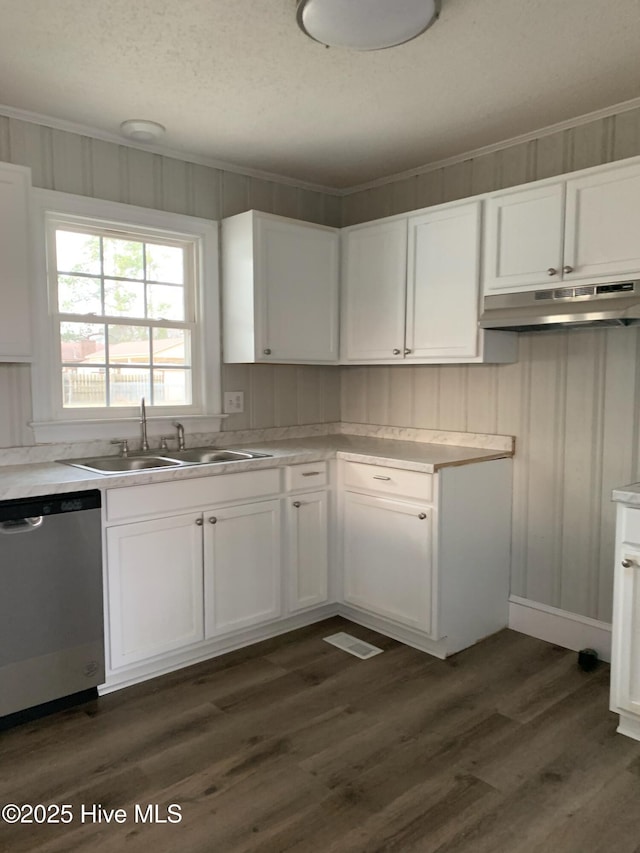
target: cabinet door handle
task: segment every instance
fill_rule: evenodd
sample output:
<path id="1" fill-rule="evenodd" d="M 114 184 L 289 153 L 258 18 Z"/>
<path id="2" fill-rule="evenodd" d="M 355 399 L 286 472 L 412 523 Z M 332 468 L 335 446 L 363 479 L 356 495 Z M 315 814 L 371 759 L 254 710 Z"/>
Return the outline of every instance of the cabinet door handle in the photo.
<path id="1" fill-rule="evenodd" d="M 268 355 L 270 355 L 272 351 L 270 348 L 264 348 L 263 350 L 263 354 Z"/>
<path id="2" fill-rule="evenodd" d="M 204 523 L 202 518 L 197 518 L 195 522 L 196 525 L 198 526 L 202 526 L 203 524 Z"/>
<path id="3" fill-rule="evenodd" d="M 392 352 L 394 356 L 395 355 L 399 355 L 401 352 L 402 351 L 398 348 L 394 348 Z"/>
<path id="4" fill-rule="evenodd" d="M 218 519 L 214 516 L 208 518 L 208 520 L 210 524 L 216 524 Z"/>
<path id="5" fill-rule="evenodd" d="M 298 508 L 301 506 L 301 502 L 299 501 L 294 501 L 293 503 L 293 507 Z"/>
<path id="6" fill-rule="evenodd" d="M 558 270 L 555 268 L 549 267 L 551 268 L 548 268 L 547 272 L 549 276 L 554 276 L 558 274 Z"/>
<path id="7" fill-rule="evenodd" d="M 621 561 L 621 565 L 625 568 L 630 568 L 635 565 L 635 561 L 634 560 L 629 558 L 626 558 Z"/>
<path id="8" fill-rule="evenodd" d="M 380 475 L 373 475 L 373 479 L 388 481 L 392 479 L 388 476 Z"/>
<path id="9" fill-rule="evenodd" d="M 320 475 L 321 471 L 313 471 L 309 472 L 302 472 L 302 476 L 305 477 Z"/>
<path id="10" fill-rule="evenodd" d="M 419 514 L 418 517 L 421 520 L 425 520 L 427 517 L 426 513 L 423 512 Z"/>
<path id="11" fill-rule="evenodd" d="M 572 273 L 574 270 L 573 266 L 567 265 L 563 267 L 563 272 L 567 274 L 570 273 Z"/>
<path id="12" fill-rule="evenodd" d="M 404 353 L 406 355 L 408 355 L 412 353 L 412 350 L 409 348 L 405 348 Z"/>

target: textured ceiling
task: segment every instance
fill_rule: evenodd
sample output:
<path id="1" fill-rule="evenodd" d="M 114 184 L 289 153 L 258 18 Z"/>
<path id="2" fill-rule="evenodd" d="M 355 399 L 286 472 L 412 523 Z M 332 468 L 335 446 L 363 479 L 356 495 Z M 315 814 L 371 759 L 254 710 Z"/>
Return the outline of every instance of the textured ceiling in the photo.
<path id="1" fill-rule="evenodd" d="M 640 96 L 640 0 L 443 0 L 441 18 L 427 33 L 404 46 L 368 54 L 325 48 L 304 37 L 295 24 L 295 0 L 34 0 L 0 0 L 0 103 L 116 133 L 125 118 L 149 118 L 167 126 L 166 146 L 234 164 L 329 186 L 344 187 L 393 174 Z"/>

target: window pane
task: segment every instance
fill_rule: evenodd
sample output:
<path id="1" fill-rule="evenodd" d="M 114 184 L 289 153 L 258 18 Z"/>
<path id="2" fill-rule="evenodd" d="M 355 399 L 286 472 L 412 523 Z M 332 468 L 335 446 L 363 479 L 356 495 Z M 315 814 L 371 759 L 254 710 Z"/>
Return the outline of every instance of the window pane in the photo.
<path id="1" fill-rule="evenodd" d="M 147 272 L 146 276 L 148 280 L 179 284 L 184 284 L 184 251 L 181 247 L 164 246 L 150 243 L 146 245 L 147 261 Z"/>
<path id="2" fill-rule="evenodd" d="M 154 382 L 154 405 L 191 405 L 191 371 L 178 369 L 160 369 L 154 368 L 153 372 Z"/>
<path id="3" fill-rule="evenodd" d="M 57 270 L 63 272 L 79 272 L 99 275 L 101 271 L 100 252 L 100 240 L 98 236 L 56 229 L 56 248 Z"/>
<path id="4" fill-rule="evenodd" d="M 184 301 L 184 289 L 181 287 L 166 285 L 150 284 L 147 288 L 147 317 L 155 319 L 160 319 L 180 322 L 185 320 Z"/>
<path id="5" fill-rule="evenodd" d="M 60 326 L 61 350 L 61 359 L 63 363 L 83 363 L 87 364 L 104 363 L 105 356 L 104 347 L 105 325 L 99 324 L 62 322 Z"/>
<path id="6" fill-rule="evenodd" d="M 62 367 L 62 385 L 63 407 L 67 408 L 90 407 L 104 407 L 106 403 L 106 385 L 104 369 L 80 367 Z"/>
<path id="7" fill-rule="evenodd" d="M 121 239 L 104 237 L 103 241 L 104 263 L 104 275 L 136 279 L 144 279 L 143 251 L 144 244 L 140 242 L 129 241 Z"/>
<path id="8" fill-rule="evenodd" d="M 105 279 L 105 314 L 113 316 L 120 316 L 144 318 L 145 314 L 144 301 L 144 284 L 140 282 L 124 282 Z"/>
<path id="9" fill-rule="evenodd" d="M 155 328 L 153 331 L 153 361 L 154 365 L 170 364 L 173 365 L 182 365 L 186 366 L 190 365 L 190 360 L 189 333 L 181 330 L 161 328 Z"/>
<path id="10" fill-rule="evenodd" d="M 150 365 L 149 329 L 145 327 L 126 325 L 109 325 L 109 364 L 134 364 Z"/>
<path id="11" fill-rule="evenodd" d="M 109 368 L 109 375 L 110 405 L 115 407 L 124 406 L 138 406 L 143 395 L 148 403 L 150 399 L 150 369 L 144 369 L 132 368 L 128 367 Z"/>
<path id="12" fill-rule="evenodd" d="M 63 313 L 88 314 L 93 313 L 102 315 L 100 279 L 66 276 L 58 276 L 58 301 L 59 311 Z"/>

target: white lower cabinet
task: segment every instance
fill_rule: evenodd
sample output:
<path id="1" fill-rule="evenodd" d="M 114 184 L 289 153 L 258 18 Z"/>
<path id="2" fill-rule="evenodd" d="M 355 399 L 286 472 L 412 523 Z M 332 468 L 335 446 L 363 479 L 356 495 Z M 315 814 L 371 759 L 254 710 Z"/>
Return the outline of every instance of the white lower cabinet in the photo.
<path id="1" fill-rule="evenodd" d="M 640 508 L 622 505 L 618 507 L 616 552 L 614 576 L 614 608 L 612 628 L 611 689 L 611 709 L 620 715 L 619 732 L 640 741 Z"/>
<path id="2" fill-rule="evenodd" d="M 105 502 L 105 578 L 107 678 L 103 691 L 115 689 L 325 617 L 323 606 L 328 600 L 328 529 L 327 464 L 323 462 L 287 467 L 285 487 L 280 468 L 107 490 Z"/>
<path id="3" fill-rule="evenodd" d="M 434 474 L 353 461 L 304 463 L 287 467 L 127 487 L 107 491 L 105 502 L 105 583 L 107 670 L 104 693 L 337 614 L 442 658 L 507 625 L 510 541 L 511 459 L 502 459 L 446 468 Z M 640 673 L 636 660 L 637 685 L 635 694 L 640 700 Z M 339 471 L 337 489 L 332 488 L 335 467 Z M 333 491 L 339 504 L 334 515 Z"/>
<path id="4" fill-rule="evenodd" d="M 237 506 L 213 509 L 204 513 L 204 545 L 206 636 L 210 638 L 220 634 L 245 628 L 279 617 L 281 613 L 280 503 L 279 499 Z"/>
<path id="5" fill-rule="evenodd" d="M 326 490 L 296 495 L 287 498 L 286 522 L 288 554 L 288 573 L 287 594 L 289 611 L 293 612 L 322 604 L 328 600 L 328 541 L 328 496 Z"/>
<path id="6" fill-rule="evenodd" d="M 172 517 L 110 527 L 107 531 L 107 578 L 109 625 L 109 662 L 112 669 L 139 662 L 148 658 L 169 653 L 202 640 L 204 635 L 203 630 L 202 534 L 199 515 L 192 513 Z"/>
<path id="7" fill-rule="evenodd" d="M 348 618 L 442 658 L 459 651 L 508 625 L 511 493 L 511 459 L 501 459 L 445 468 L 433 474 L 349 461 L 340 463 L 341 514 L 340 519 L 343 591 L 340 612 Z"/>
<path id="8" fill-rule="evenodd" d="M 344 496 L 343 509 L 344 536 L 343 541 L 344 566 L 343 597 L 346 602 L 430 634 L 432 618 L 430 509 L 424 505 L 369 495 L 346 492 Z"/>

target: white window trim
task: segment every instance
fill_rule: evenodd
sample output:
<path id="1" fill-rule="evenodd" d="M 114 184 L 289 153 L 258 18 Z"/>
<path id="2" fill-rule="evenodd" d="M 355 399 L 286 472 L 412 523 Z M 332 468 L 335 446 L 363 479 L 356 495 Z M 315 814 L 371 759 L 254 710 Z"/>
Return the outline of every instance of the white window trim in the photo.
<path id="1" fill-rule="evenodd" d="M 139 415 L 134 409 L 120 409 L 77 417 L 81 413 L 58 409 L 56 390 L 60 384 L 59 377 L 52 372 L 58 359 L 54 358 L 47 268 L 47 216 L 56 214 L 112 222 L 114 226 L 173 232 L 197 239 L 199 246 L 199 277 L 197 313 L 199 329 L 198 351 L 193 354 L 194 365 L 200 364 L 199 377 L 194 370 L 194 399 L 199 403 L 189 413 L 183 409 L 171 412 L 168 408 L 156 414 L 148 412 L 150 436 L 172 435 L 172 420 L 184 422 L 188 432 L 218 432 L 221 425 L 221 358 L 220 331 L 218 233 L 218 223 L 195 217 L 47 190 L 33 189 L 31 199 L 32 234 L 34 265 L 32 279 L 34 354 L 32 373 L 33 419 L 32 426 L 36 443 L 117 438 L 136 438 L 139 434 Z"/>

